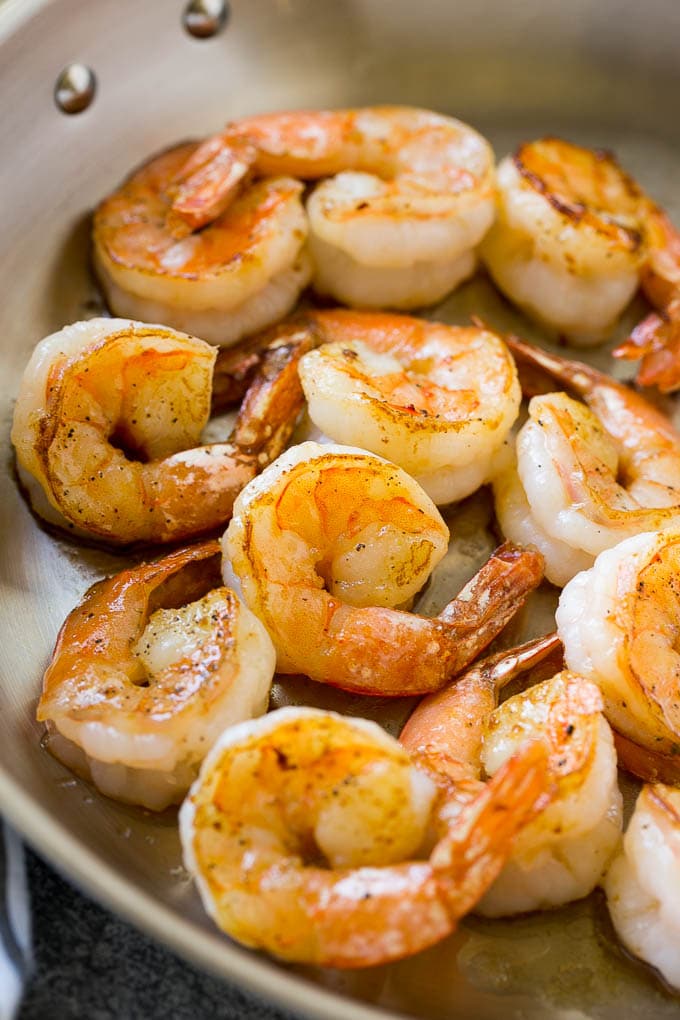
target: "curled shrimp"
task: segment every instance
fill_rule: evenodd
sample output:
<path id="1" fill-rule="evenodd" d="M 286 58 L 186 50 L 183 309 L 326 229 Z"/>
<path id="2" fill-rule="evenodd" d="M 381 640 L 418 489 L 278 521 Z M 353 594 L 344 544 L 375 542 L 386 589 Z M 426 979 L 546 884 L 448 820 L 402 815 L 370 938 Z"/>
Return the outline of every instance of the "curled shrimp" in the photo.
<path id="1" fill-rule="evenodd" d="M 285 960 L 345 968 L 369 966 L 412 955 L 447 936 L 490 884 L 511 849 L 514 836 L 549 797 L 544 748 L 535 742 L 509 761 L 496 777 L 459 811 L 454 822 L 443 827 L 428 858 L 414 857 L 423 841 L 437 793 L 436 783 L 412 764 L 406 751 L 374 723 L 307 708 L 282 708 L 257 721 L 228 729 L 205 760 L 200 775 L 180 811 L 180 827 L 186 867 L 195 877 L 206 909 L 224 931 L 243 944 L 263 949 Z"/>
<path id="2" fill-rule="evenodd" d="M 223 540 L 226 584 L 236 577 L 246 603 L 265 624 L 277 650 L 277 671 L 284 673 L 302 673 L 315 680 L 359 693 L 395 695 L 423 693 L 440 687 L 466 664 L 498 633 L 542 578 L 542 557 L 531 551 L 504 546 L 435 620 L 393 608 L 404 606 L 419 591 L 448 547 L 448 529 L 435 506 L 415 481 L 398 467 L 364 451 L 342 446 L 323 446 L 309 442 L 288 450 L 240 495 Z"/>
<path id="3" fill-rule="evenodd" d="M 247 335 L 278 321 L 292 308 L 311 275 L 309 259 L 304 248 L 308 224 L 301 200 L 302 184 L 286 176 L 251 182 L 246 181 L 252 154 L 251 148 L 235 146 L 219 156 L 219 165 L 212 168 L 223 189 L 228 181 L 230 201 L 220 212 L 206 205 L 208 186 L 204 180 L 200 194 L 205 218 L 180 218 L 173 212 L 173 199 L 181 192 L 182 178 L 203 147 L 197 143 L 179 145 L 150 159 L 99 205 L 94 215 L 93 238 L 95 268 L 113 313 L 150 322 L 161 322 L 218 344 L 230 345 Z"/>
<path id="4" fill-rule="evenodd" d="M 646 197 L 633 180 L 620 168 L 611 154 L 586 148 L 551 137 L 522 144 L 514 155 L 506 157 L 498 166 L 498 209 L 495 223 L 484 240 L 480 253 L 498 288 L 529 315 L 559 332 L 578 345 L 590 345 L 604 340 L 638 287 L 639 274 L 645 255 Z"/>
<path id="5" fill-rule="evenodd" d="M 517 436 L 517 471 L 521 489 L 513 478 L 496 486 L 498 514 L 505 534 L 513 541 L 526 541 L 533 526 L 543 535 L 538 544 L 547 559 L 546 576 L 560 584 L 591 564 L 596 554 L 637 533 L 680 525 L 680 437 L 666 417 L 631 389 L 582 363 L 571 362 L 507 336 L 506 341 L 517 360 L 538 367 L 586 401 L 586 405 L 562 392 L 533 397 L 529 405 L 529 419 Z M 531 516 L 524 516 L 523 527 L 513 527 L 513 514 L 520 520 L 523 494 Z"/>
<path id="6" fill-rule="evenodd" d="M 175 214 L 195 224 L 233 200 L 233 166 L 241 152 L 251 151 L 253 172 L 261 175 L 284 174 L 308 180 L 325 178 L 311 194 L 306 207 L 309 220 L 309 248 L 314 264 L 313 284 L 317 290 L 350 305 L 408 309 L 436 302 L 475 270 L 474 249 L 489 227 L 494 215 L 494 159 L 488 143 L 465 123 L 425 110 L 393 105 L 332 111 L 303 111 L 256 116 L 232 122 L 222 135 L 208 140 L 197 153 L 174 200 Z M 219 186 L 223 161 L 227 169 Z"/>
<path id="7" fill-rule="evenodd" d="M 568 671 L 561 671 L 562 646 L 554 633 L 484 660 L 446 688 L 424 699 L 409 719 L 399 738 L 414 760 L 429 768 L 432 775 L 446 775 L 458 792 L 443 808 L 449 816 L 453 803 L 473 796 L 518 749 L 535 740 L 543 740 L 549 749 L 548 770 L 555 787 L 550 804 L 519 833 L 508 860 L 475 909 L 486 916 L 505 916 L 537 909 L 548 909 L 588 895 L 600 880 L 617 847 L 622 826 L 622 799 L 617 783 L 617 761 L 612 734 L 602 714 L 602 698 L 596 685 Z M 532 686 L 497 705 L 501 688 L 525 672 Z"/>
<path id="8" fill-rule="evenodd" d="M 677 949 L 680 933 L 680 789 L 660 784 L 644 786 L 639 795 L 623 841 L 622 849 L 609 870 L 604 885 L 609 910 L 616 932 L 629 951 L 654 967 L 674 989 L 680 990 L 680 962 Z"/>
<path id="9" fill-rule="evenodd" d="M 614 356 L 641 361 L 637 374 L 637 382 L 643 386 L 657 386 L 661 392 L 672 392 L 680 388 L 680 234 L 665 213 L 657 207 L 653 207 L 648 217 L 649 253 L 641 277 L 642 287 L 649 300 L 658 311 L 650 314 L 637 325 L 628 339 L 613 351 Z"/>
<path id="10" fill-rule="evenodd" d="M 201 759 L 227 725 L 265 712 L 275 664 L 275 653 L 264 627 L 230 590 L 220 585 L 219 543 L 212 541 L 175 551 L 161 560 L 129 569 L 93 585 L 62 626 L 51 661 L 45 673 L 37 718 L 48 724 L 50 751 L 68 766 L 91 781 L 109 797 L 157 810 L 181 800 L 196 776 Z"/>
<path id="11" fill-rule="evenodd" d="M 39 483 L 49 503 L 68 527 L 116 543 L 178 541 L 226 524 L 237 492 L 284 447 L 304 401 L 296 372 L 299 356 L 310 347 L 306 336 L 289 334 L 281 344 L 273 341 L 247 394 L 229 441 L 201 447 L 201 433 L 209 417 L 215 348 L 162 326 L 148 326 L 126 320 L 95 319 L 71 325 L 43 340 L 35 350 L 24 373 L 14 415 L 12 437 L 20 467 Z"/>
<path id="12" fill-rule="evenodd" d="M 311 322 L 323 346 L 306 354 L 298 366 L 311 420 L 321 431 L 340 443 L 360 446 L 393 461 L 414 477 L 436 503 L 447 503 L 467 496 L 487 480 L 497 453 L 518 414 L 522 396 L 514 363 L 500 336 L 479 326 L 461 327 L 429 322 L 404 316 L 337 310 L 314 313 Z"/>
<path id="13" fill-rule="evenodd" d="M 623 765 L 644 779 L 680 783 L 678 752 L 680 745 L 680 707 L 678 700 L 680 661 L 675 639 L 680 625 L 680 531 L 677 527 L 656 533 L 639 534 L 600 554 L 591 569 L 576 576 L 562 591 L 557 613 L 558 630 L 564 644 L 567 666 L 596 682 L 603 693 L 607 717 L 617 734 L 618 755 Z"/>

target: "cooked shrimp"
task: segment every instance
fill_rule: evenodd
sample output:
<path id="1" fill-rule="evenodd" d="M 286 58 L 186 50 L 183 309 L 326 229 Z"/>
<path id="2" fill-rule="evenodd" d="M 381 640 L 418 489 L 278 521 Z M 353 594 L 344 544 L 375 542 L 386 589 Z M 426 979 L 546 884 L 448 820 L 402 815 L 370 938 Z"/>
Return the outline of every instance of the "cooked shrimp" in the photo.
<path id="1" fill-rule="evenodd" d="M 665 417 L 631 389 L 582 363 L 568 361 L 507 336 L 506 341 L 516 358 L 541 368 L 584 399 L 589 407 L 561 392 L 534 397 L 529 404 L 529 419 L 517 436 L 517 470 L 535 523 L 552 539 L 593 557 L 625 538 L 642 532 L 680 525 L 680 436 Z M 511 529 L 507 535 L 515 540 L 527 534 Z M 582 567 L 580 552 L 571 567 L 575 572 Z"/>
<path id="2" fill-rule="evenodd" d="M 642 272 L 642 286 L 646 295 L 658 311 L 647 316 L 633 331 L 630 338 L 613 351 L 614 356 L 641 360 L 636 379 L 643 386 L 656 386 L 663 392 L 671 392 L 680 388 L 680 233 L 660 209 L 653 207 L 648 218 L 649 256 Z"/>
<path id="3" fill-rule="evenodd" d="M 625 738 L 618 744 L 621 763 L 644 778 L 680 783 L 678 752 L 680 745 L 680 656 L 677 649 L 677 635 L 680 624 L 680 528 L 651 533 L 637 535 L 600 554 L 591 569 L 575 577 L 563 590 L 557 612 L 558 630 L 564 644 L 567 666 L 596 682 L 602 690 L 608 719 L 615 730 Z"/>
<path id="4" fill-rule="evenodd" d="M 458 812 L 455 823 L 445 826 L 428 858 L 413 858 L 425 836 L 437 789 L 427 775 L 414 768 L 403 748 L 374 723 L 307 708 L 282 708 L 253 723 L 241 724 L 225 732 L 204 762 L 200 775 L 179 814 L 185 864 L 196 879 L 205 907 L 223 930 L 243 944 L 264 949 L 285 960 L 344 968 L 368 966 L 402 958 L 426 948 L 452 932 L 458 919 L 471 909 L 502 866 L 517 832 L 546 801 L 548 793 L 544 749 L 535 742 L 509 761 L 490 784 Z"/>
<path id="5" fill-rule="evenodd" d="M 181 188 L 177 180 L 202 146 L 192 143 L 175 147 L 149 160 L 96 208 L 93 227 L 94 263 L 109 305 L 115 314 L 154 323 L 159 321 L 217 344 L 229 345 L 285 316 L 291 309 L 312 275 L 309 259 L 304 247 L 308 225 L 301 199 L 302 184 L 288 177 L 260 180 L 238 189 L 249 166 L 249 149 L 234 151 L 231 163 L 224 160 L 213 170 L 220 183 L 230 182 L 230 202 L 202 231 L 200 218 L 194 218 L 187 227 L 173 211 L 173 200 Z"/>
<path id="6" fill-rule="evenodd" d="M 498 633 L 542 577 L 542 558 L 537 553 L 504 546 L 437 619 L 428 619 L 393 608 L 404 606 L 420 590 L 448 547 L 448 529 L 435 506 L 415 481 L 394 465 L 363 450 L 308 442 L 287 451 L 241 494 L 234 507 L 234 516 L 223 540 L 226 584 L 231 584 L 235 574 L 247 604 L 265 624 L 277 649 L 277 672 L 305 674 L 315 680 L 359 693 L 391 695 L 423 693 L 442 686 L 451 675 L 463 668 Z"/>
<path id="7" fill-rule="evenodd" d="M 680 991 L 680 956 L 677 951 L 680 938 L 680 790 L 658 784 L 653 786 L 645 785 L 640 793 L 624 839 L 622 851 L 612 865 L 604 884 L 610 914 L 617 933 L 628 950 L 657 969 L 668 984 Z"/>
<path id="8" fill-rule="evenodd" d="M 404 316 L 336 310 L 314 313 L 312 322 L 324 345 L 306 354 L 298 366 L 311 420 L 321 431 L 339 442 L 359 446 L 393 461 L 414 477 L 436 504 L 446 503 L 466 497 L 488 479 L 495 456 L 519 412 L 521 392 L 514 363 L 500 336 L 478 326 L 464 327 L 433 323 Z"/>
<path id="9" fill-rule="evenodd" d="M 71 768 L 92 781 L 106 796 L 158 810 L 182 799 L 197 773 L 199 762 L 226 726 L 265 712 L 275 664 L 275 653 L 264 627 L 230 590 L 220 586 L 219 545 L 215 540 L 179 550 L 160 560 L 130 569 L 93 585 L 62 626 L 50 665 L 45 674 L 37 718 L 48 723 L 50 751 Z"/>
<path id="10" fill-rule="evenodd" d="M 554 634 L 484 660 L 449 687 L 423 700 L 406 724 L 400 739 L 415 759 L 429 765 L 433 773 L 444 773 L 458 785 L 459 796 L 470 796 L 520 748 L 533 740 L 545 740 L 549 749 L 549 772 L 557 787 L 550 803 L 518 836 L 508 861 L 475 910 L 488 916 L 503 916 L 560 905 L 589 894 L 602 876 L 619 842 L 622 819 L 622 799 L 617 783 L 616 753 L 611 732 L 602 715 L 602 698 L 595 684 L 566 671 L 553 674 L 562 652 L 560 640 Z M 531 669 L 531 680 L 548 677 L 497 706 L 500 690 L 511 680 Z"/>
<path id="11" fill-rule="evenodd" d="M 530 316 L 562 333 L 575 344 L 588 345 L 604 340 L 637 289 L 640 269 L 645 255 L 645 225 L 648 201 L 632 179 L 627 176 L 609 153 L 590 150 L 553 137 L 522 144 L 513 157 L 506 157 L 498 167 L 498 209 L 496 221 L 483 243 L 481 255 L 497 286 Z"/>
<path id="12" fill-rule="evenodd" d="M 35 350 L 24 373 L 14 415 L 12 434 L 19 465 L 41 485 L 46 497 L 67 526 L 115 543 L 178 541 L 223 525 L 229 519 L 235 495 L 263 466 L 283 449 L 304 400 L 296 373 L 298 358 L 310 347 L 306 335 L 289 333 L 285 341 L 272 343 L 245 400 L 229 442 L 197 446 L 210 412 L 211 380 L 216 351 L 206 343 L 165 328 L 116 319 L 95 319 L 71 325 L 43 340 Z"/>
<path id="13" fill-rule="evenodd" d="M 216 180 L 212 209 L 230 200 L 233 189 L 232 166 L 251 145 L 256 174 L 286 174 L 309 180 L 328 178 L 318 185 L 307 202 L 309 245 L 314 264 L 314 288 L 350 305 L 408 309 L 436 302 L 472 273 L 475 265 L 474 249 L 489 228 L 494 216 L 494 158 L 488 143 L 474 129 L 450 117 L 415 108 L 386 106 L 332 111 L 303 111 L 256 116 L 233 122 L 222 136 L 208 140 L 195 162 L 200 162 L 195 190 L 203 201 L 205 178 Z M 190 177 L 175 203 L 176 213 L 195 222 Z M 219 185 L 223 160 L 227 168 L 223 192 Z"/>

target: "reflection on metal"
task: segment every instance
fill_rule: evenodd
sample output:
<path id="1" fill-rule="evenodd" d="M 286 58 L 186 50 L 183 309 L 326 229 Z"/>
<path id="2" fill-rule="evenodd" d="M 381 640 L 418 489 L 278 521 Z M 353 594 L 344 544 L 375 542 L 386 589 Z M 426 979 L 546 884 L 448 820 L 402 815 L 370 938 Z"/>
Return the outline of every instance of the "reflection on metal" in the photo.
<path id="1" fill-rule="evenodd" d="M 96 77 L 93 71 L 85 65 L 80 63 L 73 63 L 66 66 L 59 75 L 55 84 L 54 95 L 55 103 L 61 111 L 67 114 L 77 114 L 88 108 L 94 98 L 96 90 Z"/>
<path id="2" fill-rule="evenodd" d="M 187 32 L 193 36 L 200 39 L 210 38 L 216 35 L 225 27 L 230 13 L 226 0 L 189 0 L 182 15 L 182 23 Z"/>

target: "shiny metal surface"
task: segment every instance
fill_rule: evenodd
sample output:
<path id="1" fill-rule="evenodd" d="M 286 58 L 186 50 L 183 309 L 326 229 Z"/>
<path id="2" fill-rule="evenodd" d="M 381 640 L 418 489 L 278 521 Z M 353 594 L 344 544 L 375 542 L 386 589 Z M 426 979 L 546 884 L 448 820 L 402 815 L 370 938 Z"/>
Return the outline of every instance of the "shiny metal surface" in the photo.
<path id="1" fill-rule="evenodd" d="M 0 807 L 39 849 L 91 893 L 200 964 L 292 1009 L 317 1017 L 360 1020 L 382 1014 L 438 1018 L 663 1018 L 680 1016 L 680 1005 L 616 947 L 598 897 L 551 914 L 504 923 L 468 919 L 453 938 L 409 961 L 355 975 L 285 968 L 231 944 L 211 927 L 181 866 L 174 815 L 158 817 L 108 802 L 64 770 L 42 748 L 34 711 L 41 675 L 58 626 L 92 579 L 123 564 L 119 557 L 53 537 L 37 526 L 16 489 L 8 441 L 13 395 L 30 350 L 42 336 L 101 307 L 88 268 L 88 216 L 93 204 L 144 156 L 176 140 L 216 129 L 229 117 L 267 109 L 403 101 L 457 114 L 488 134 L 500 154 L 528 136 L 549 132 L 614 149 L 659 200 L 680 212 L 680 123 L 678 119 L 680 10 L 677 0 L 571 0 L 515 0 L 418 0 L 234 0 L 228 31 L 198 45 L 182 30 L 182 1 L 56 0 L 46 5 L 7 0 L 0 10 L 0 91 L 3 97 L 0 232 L 3 472 L 0 481 L 0 597 L 2 608 L 0 655 Z M 436 584 L 448 588 L 467 577 L 493 544 L 484 495 L 467 502 L 454 521 L 454 556 Z M 59 70 L 75 58 L 93 69 L 100 83 L 96 103 L 78 117 L 63 117 L 53 104 L 52 89 Z M 344 698 L 302 681 L 277 687 L 276 702 L 308 699 L 397 724 L 408 706 Z M 524 326 L 480 277 L 436 312 L 457 321 L 480 309 L 493 321 Z M 547 627 L 555 592 L 546 588 L 513 626 L 512 638 Z M 425 596 L 432 610 L 443 593 L 436 585 Z M 611 368 L 607 352 L 599 352 L 598 363 Z"/>
<path id="2" fill-rule="evenodd" d="M 220 32 L 226 24 L 229 14 L 229 8 L 225 0 L 189 0 L 182 14 L 182 23 L 188 33 L 198 39 L 211 38 Z"/>
<path id="3" fill-rule="evenodd" d="M 54 89 L 54 97 L 57 107 L 63 112 L 71 115 L 83 112 L 90 104 L 94 98 L 96 90 L 96 77 L 91 69 L 80 63 L 73 63 L 65 67 L 58 77 Z"/>

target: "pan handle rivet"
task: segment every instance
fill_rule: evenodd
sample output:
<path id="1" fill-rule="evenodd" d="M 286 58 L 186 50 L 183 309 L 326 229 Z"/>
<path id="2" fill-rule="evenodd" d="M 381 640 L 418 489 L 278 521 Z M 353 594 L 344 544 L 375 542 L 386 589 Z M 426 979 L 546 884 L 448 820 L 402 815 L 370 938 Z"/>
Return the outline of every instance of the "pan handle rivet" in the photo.
<path id="1" fill-rule="evenodd" d="M 91 104 L 96 92 L 96 77 L 93 71 L 85 65 L 80 63 L 73 63 L 66 66 L 58 76 L 54 89 L 54 100 L 59 109 L 66 114 L 76 114 L 82 112 Z"/>
<path id="2" fill-rule="evenodd" d="M 193 36 L 200 39 L 210 38 L 218 34 L 226 25 L 229 15 L 229 8 L 226 0 L 189 0 L 182 15 L 182 23 L 186 31 Z"/>

